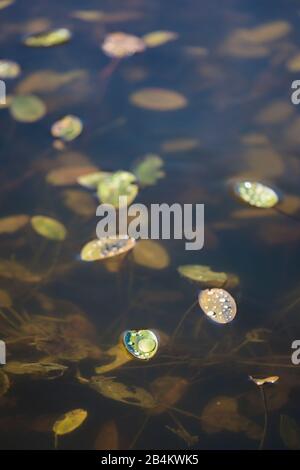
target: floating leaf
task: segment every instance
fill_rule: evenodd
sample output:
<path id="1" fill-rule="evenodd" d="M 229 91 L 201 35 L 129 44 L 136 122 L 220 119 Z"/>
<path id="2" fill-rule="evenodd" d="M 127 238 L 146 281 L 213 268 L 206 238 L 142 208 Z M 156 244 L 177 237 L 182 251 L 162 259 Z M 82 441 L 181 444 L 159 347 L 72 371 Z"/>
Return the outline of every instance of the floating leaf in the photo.
<path id="1" fill-rule="evenodd" d="M 255 378 L 251 376 L 248 377 L 258 386 L 261 386 L 265 384 L 272 384 L 276 383 L 279 379 L 279 377 L 277 376 L 272 376 L 264 378 Z"/>
<path id="2" fill-rule="evenodd" d="M 84 70 L 73 70 L 66 72 L 59 72 L 49 69 L 44 69 L 32 73 L 28 75 L 20 82 L 18 84 L 16 89 L 17 89 L 18 94 L 45 93 L 50 93 L 55 91 L 65 85 L 70 84 L 75 81 L 83 80 L 87 78 L 87 72 Z"/>
<path id="3" fill-rule="evenodd" d="M 109 356 L 111 358 L 111 362 L 105 364 L 101 366 L 96 367 L 95 370 L 96 374 L 103 374 L 120 367 L 125 364 L 129 362 L 133 359 L 132 355 L 130 355 L 124 347 L 123 343 L 119 342 L 118 344 L 112 347 L 107 351 L 105 351 L 105 356 Z"/>
<path id="4" fill-rule="evenodd" d="M 290 59 L 289 60 L 287 63 L 287 69 L 291 72 L 296 72 L 300 71 L 300 53 L 298 53 Z"/>
<path id="5" fill-rule="evenodd" d="M 21 70 L 20 66 L 16 62 L 7 60 L 0 60 L 0 78 L 3 79 L 11 79 L 15 78 L 19 76 L 21 72 Z"/>
<path id="6" fill-rule="evenodd" d="M 239 432 L 243 432 L 251 439 L 259 439 L 261 435 L 261 428 L 247 418 L 241 415 L 238 409 L 238 401 L 234 398 L 224 396 L 220 396 L 210 401 L 205 407 L 201 415 L 201 421 L 203 430 L 209 434 L 227 431 L 239 433 Z"/>
<path id="7" fill-rule="evenodd" d="M 134 173 L 139 183 L 143 186 L 148 186 L 155 185 L 157 181 L 166 175 L 162 169 L 164 163 L 162 159 L 157 155 L 149 154 L 133 169 L 133 173 Z"/>
<path id="8" fill-rule="evenodd" d="M 187 138 L 176 138 L 178 139 L 174 139 L 165 141 L 161 144 L 161 148 L 163 152 L 167 153 L 188 152 L 198 147 L 199 147 L 200 143 L 197 139 Z"/>
<path id="9" fill-rule="evenodd" d="M 228 278 L 227 274 L 223 272 L 216 272 L 212 270 L 209 266 L 203 265 L 184 265 L 178 267 L 178 272 L 183 276 L 193 281 L 195 281 L 207 286 L 221 287 L 227 282 Z"/>
<path id="10" fill-rule="evenodd" d="M 87 417 L 88 414 L 86 410 L 80 409 L 75 409 L 70 411 L 65 414 L 54 423 L 53 427 L 53 431 L 56 436 L 60 436 L 71 433 L 79 427 L 80 427 Z"/>
<path id="11" fill-rule="evenodd" d="M 63 44 L 67 42 L 71 39 L 72 35 L 68 29 L 64 28 L 62 28 L 40 33 L 36 33 L 31 35 L 24 38 L 23 42 L 26 46 L 33 47 L 50 47 L 59 45 Z"/>
<path id="12" fill-rule="evenodd" d="M 0 307 L 6 307 L 4 308 L 11 307 L 12 305 L 12 300 L 10 294 L 6 291 L 2 289 L 0 289 Z"/>
<path id="13" fill-rule="evenodd" d="M 109 450 L 111 451 L 119 449 L 119 435 L 117 427 L 115 421 L 111 420 L 105 422 L 101 428 L 99 433 L 97 435 L 94 447 L 95 450 Z"/>
<path id="14" fill-rule="evenodd" d="M 88 174 L 80 176 L 77 179 L 78 184 L 79 184 L 84 187 L 90 189 L 96 189 L 101 181 L 108 176 L 112 174 L 108 172 L 97 171 L 97 172 L 88 173 Z"/>
<path id="15" fill-rule="evenodd" d="M 96 214 L 96 209 L 97 207 L 94 199 L 91 195 L 84 191 L 76 190 L 65 190 L 63 193 L 64 205 L 74 213 L 84 217 L 90 217 Z"/>
<path id="16" fill-rule="evenodd" d="M 14 375 L 27 375 L 32 378 L 41 379 L 54 379 L 62 376 L 66 371 L 69 368 L 60 364 L 42 362 L 30 363 L 15 362 L 11 361 L 6 364 L 5 369 L 6 373 Z"/>
<path id="17" fill-rule="evenodd" d="M 107 176 L 102 180 L 101 180 L 98 186 L 97 193 L 100 201 L 105 204 L 110 204 L 117 208 L 119 207 L 119 196 L 127 196 L 127 204 L 130 205 L 133 201 L 137 195 L 138 191 L 138 186 L 134 182 L 136 181 L 136 177 L 132 173 L 124 171 L 119 171 Z"/>
<path id="18" fill-rule="evenodd" d="M 22 122 L 34 122 L 40 120 L 46 113 L 46 107 L 44 103 L 41 99 L 34 95 L 17 95 L 12 97 L 9 108 L 12 115 L 15 120 Z"/>
<path id="19" fill-rule="evenodd" d="M 55 186 L 66 186 L 76 184 L 77 180 L 79 177 L 93 173 L 98 169 L 93 166 L 63 166 L 50 171 L 45 178 L 47 182 Z"/>
<path id="20" fill-rule="evenodd" d="M 14 0 L 0 0 L 0 10 L 1 10 L 11 5 L 16 1 Z"/>
<path id="21" fill-rule="evenodd" d="M 150 389 L 156 402 L 157 402 L 157 406 L 150 412 L 154 414 L 159 414 L 165 412 L 169 408 L 171 408 L 176 405 L 176 403 L 180 401 L 186 391 L 188 387 L 188 383 L 186 379 L 178 376 L 170 376 L 169 375 L 165 376 L 159 377 L 152 382 Z"/>
<path id="22" fill-rule="evenodd" d="M 156 355 L 158 348 L 158 339 L 154 331 L 150 330 L 127 330 L 123 335 L 123 342 L 125 347 L 128 352 L 136 358 L 142 360 L 148 360 L 152 358 Z"/>
<path id="23" fill-rule="evenodd" d="M 127 237 L 126 238 L 116 237 L 104 237 L 102 238 L 93 240 L 89 242 L 82 248 L 80 257 L 84 261 L 93 261 L 102 260 L 124 254 L 131 250 L 135 245 L 135 239 Z"/>
<path id="24" fill-rule="evenodd" d="M 52 218 L 45 216 L 33 216 L 31 219 L 31 224 L 34 230 L 40 235 L 46 238 L 53 240 L 57 240 L 61 241 L 65 239 L 67 234 L 66 229 L 62 223 Z"/>
<path id="25" fill-rule="evenodd" d="M 233 189 L 236 196 L 244 202 L 252 206 L 262 208 L 271 208 L 275 206 L 279 201 L 279 197 L 273 189 L 267 186 L 257 182 L 245 181 L 235 182 Z"/>
<path id="26" fill-rule="evenodd" d="M 9 233 L 14 233 L 21 229 L 22 228 L 29 222 L 30 218 L 28 215 L 24 215 L 23 214 L 19 215 L 16 215 L 0 218 L 0 234 Z"/>
<path id="27" fill-rule="evenodd" d="M 169 266 L 170 262 L 170 258 L 168 253 L 164 247 L 159 243 L 152 240 L 140 240 L 136 245 L 133 254 L 134 260 L 136 264 L 152 269 L 156 269 L 159 270 L 164 269 Z"/>
<path id="28" fill-rule="evenodd" d="M 67 115 L 60 120 L 54 123 L 51 128 L 51 132 L 53 137 L 59 138 L 64 141 L 68 142 L 73 140 L 81 134 L 83 127 L 81 120 L 77 117 L 72 115 Z"/>
<path id="29" fill-rule="evenodd" d="M 199 295 L 199 304 L 204 313 L 216 323 L 225 324 L 231 322 L 235 317 L 237 312 L 237 308 L 235 300 L 233 298 L 226 290 L 218 288 L 214 288 L 201 291 Z"/>
<path id="30" fill-rule="evenodd" d="M 90 386 L 99 393 L 108 398 L 128 404 L 144 408 L 151 408 L 155 407 L 156 403 L 153 397 L 149 392 L 142 388 L 131 385 L 128 386 L 109 378 L 101 376 L 96 376 L 91 378 Z"/>
<path id="31" fill-rule="evenodd" d="M 177 92 L 170 90 L 158 88 L 146 88 L 137 91 L 130 95 L 130 102 L 134 105 L 138 107 L 150 110 L 157 111 L 171 111 L 181 109 L 187 106 L 187 99 L 182 95 Z"/>
<path id="32" fill-rule="evenodd" d="M 4 371 L 0 369 L 0 397 L 1 397 L 6 394 L 10 387 L 10 382 L 8 377 Z"/>
<path id="33" fill-rule="evenodd" d="M 120 32 L 114 32 L 116 33 L 111 33 L 106 36 L 103 43 L 101 47 L 103 52 L 109 57 L 118 58 L 128 57 L 133 55 L 136 53 L 145 51 L 145 45 L 143 40 L 136 36 Z"/>
<path id="34" fill-rule="evenodd" d="M 285 445 L 288 449 L 295 450 L 300 450 L 300 428 L 295 420 L 286 415 L 280 415 L 280 435 Z"/>
<path id="35" fill-rule="evenodd" d="M 142 38 L 148 48 L 149 46 L 150 48 L 159 46 L 171 41 L 175 40 L 178 38 L 178 34 L 174 32 L 170 31 L 166 31 L 160 30 L 162 31 L 154 31 L 143 36 Z"/>

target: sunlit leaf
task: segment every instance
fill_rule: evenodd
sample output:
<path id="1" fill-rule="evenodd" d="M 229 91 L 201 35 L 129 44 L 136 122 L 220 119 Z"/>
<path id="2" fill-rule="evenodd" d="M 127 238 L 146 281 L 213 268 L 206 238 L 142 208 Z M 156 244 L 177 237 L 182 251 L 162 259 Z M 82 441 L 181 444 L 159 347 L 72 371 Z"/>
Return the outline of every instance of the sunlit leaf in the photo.
<path id="1" fill-rule="evenodd" d="M 45 216 L 33 216 L 31 219 L 31 224 L 34 230 L 40 235 L 46 238 L 53 240 L 61 241 L 65 239 L 67 234 L 67 230 L 62 223 L 52 218 Z"/>
<path id="2" fill-rule="evenodd" d="M 186 379 L 178 376 L 167 375 L 156 378 L 151 384 L 150 389 L 156 402 L 157 402 L 157 406 L 150 412 L 154 414 L 159 414 L 165 412 L 168 408 L 172 408 L 176 403 L 180 401 L 187 390 L 188 386 L 188 383 Z"/>
<path id="3" fill-rule="evenodd" d="M 225 396 L 220 396 L 210 401 L 205 407 L 201 415 L 201 423 L 204 431 L 209 434 L 227 431 L 239 433 L 239 432 L 243 432 L 251 439 L 259 439 L 261 435 L 261 430 L 259 426 L 240 414 L 237 399 Z"/>
<path id="4" fill-rule="evenodd" d="M 50 171 L 45 178 L 47 182 L 55 186 L 66 186 L 76 184 L 79 177 L 93 173 L 98 169 L 93 166 L 63 166 Z"/>
<path id="5" fill-rule="evenodd" d="M 126 238 L 116 237 L 104 237 L 102 238 L 93 240 L 89 242 L 82 248 L 80 257 L 84 261 L 93 261 L 102 260 L 113 257 L 119 256 L 124 254 L 131 250 L 135 245 L 135 239 L 127 237 Z"/>
<path id="6" fill-rule="evenodd" d="M 143 186 L 148 186 L 155 185 L 157 181 L 166 175 L 162 169 L 164 163 L 162 159 L 157 155 L 153 154 L 150 154 L 145 156 L 145 157 L 139 164 L 134 167 L 133 171 L 139 183 Z"/>
<path id="7" fill-rule="evenodd" d="M 19 76 L 21 72 L 21 70 L 20 66 L 16 62 L 8 60 L 0 60 L 0 78 L 3 79 L 11 79 L 15 78 Z"/>
<path id="8" fill-rule="evenodd" d="M 152 269 L 158 269 L 156 270 L 164 269 L 169 266 L 170 262 L 170 258 L 168 253 L 164 247 L 158 242 L 151 240 L 139 240 L 137 243 L 133 252 L 133 255 L 135 263 L 141 266 L 146 267 Z"/>
<path id="9" fill-rule="evenodd" d="M 189 279 L 200 283 L 207 286 L 221 287 L 227 282 L 228 278 L 227 274 L 223 272 L 216 272 L 212 270 L 209 266 L 203 265 L 184 265 L 178 267 L 178 272 L 183 276 Z"/>
<path id="10" fill-rule="evenodd" d="M 51 128 L 51 133 L 54 137 L 62 139 L 64 141 L 68 142 L 73 140 L 81 134 L 83 127 L 81 120 L 77 117 L 72 115 L 68 115 L 57 121 L 53 124 Z"/>
<path id="11" fill-rule="evenodd" d="M 126 330 L 123 335 L 123 342 L 126 349 L 131 355 L 138 359 L 143 360 L 148 360 L 152 358 L 156 355 L 158 348 L 159 342 L 157 337 L 154 331 L 150 330 Z"/>
<path id="12" fill-rule="evenodd" d="M 67 371 L 68 367 L 60 364 L 40 362 L 30 363 L 26 363 L 14 361 L 10 361 L 6 364 L 5 369 L 6 373 L 14 375 L 23 376 L 30 376 L 31 378 L 42 379 L 54 379 L 60 377 Z"/>
<path id="13" fill-rule="evenodd" d="M 97 192 L 100 202 L 104 204 L 110 204 L 117 208 L 119 207 L 119 196 L 127 196 L 127 204 L 130 205 L 133 201 L 137 195 L 138 191 L 138 186 L 135 184 L 136 178 L 132 173 L 124 171 L 118 171 L 102 179 L 98 185 Z"/>
<path id="14" fill-rule="evenodd" d="M 9 108 L 12 116 L 16 120 L 22 122 L 28 122 L 28 123 L 37 121 L 44 117 L 46 113 L 46 107 L 44 103 L 41 99 L 34 95 L 17 95 L 12 97 Z"/>
<path id="15" fill-rule="evenodd" d="M 262 208 L 271 208 L 275 206 L 279 201 L 279 197 L 275 191 L 272 188 L 258 182 L 246 181 L 240 181 L 235 183 L 233 189 L 236 196 L 244 202 L 252 206 Z"/>
<path id="16" fill-rule="evenodd" d="M 50 31 L 40 33 L 36 33 L 26 37 L 23 40 L 23 44 L 30 47 L 50 47 L 60 45 L 70 41 L 72 34 L 67 28 L 61 28 Z"/>
<path id="17" fill-rule="evenodd" d="M 8 307 L 12 306 L 12 299 L 10 295 L 6 290 L 0 289 L 0 307 Z"/>
<path id="18" fill-rule="evenodd" d="M 114 420 L 109 420 L 103 424 L 96 438 L 94 448 L 96 450 L 110 450 L 110 451 L 119 449 L 119 436 L 118 429 Z"/>
<path id="19" fill-rule="evenodd" d="M 86 420 L 87 416 L 87 411 L 82 409 L 75 409 L 70 411 L 65 414 L 54 423 L 53 427 L 53 431 L 56 436 L 61 436 L 72 432 L 82 425 L 82 423 Z"/>
<path id="20" fill-rule="evenodd" d="M 97 206 L 93 197 L 88 193 L 84 191 L 71 189 L 69 190 L 64 190 L 63 195 L 64 205 L 74 213 L 85 217 L 89 217 L 95 215 Z"/>
<path id="21" fill-rule="evenodd" d="M 149 392 L 142 388 L 136 387 L 132 384 L 128 385 L 121 383 L 109 378 L 101 376 L 96 376 L 91 378 L 90 386 L 99 393 L 108 398 L 128 404 L 144 408 L 155 408 L 156 403 L 153 397 Z"/>
<path id="22" fill-rule="evenodd" d="M 174 32 L 170 31 L 166 31 L 160 30 L 162 31 L 154 31 L 147 34 L 142 37 L 147 47 L 151 47 L 150 48 L 159 46 L 171 41 L 175 40 L 178 38 L 178 34 Z"/>
<path id="23" fill-rule="evenodd" d="M 199 304 L 204 313 L 212 320 L 217 323 L 226 324 L 232 321 L 235 317 L 237 312 L 237 308 L 236 303 L 234 299 L 226 290 L 218 288 L 214 288 L 210 289 L 206 289 L 200 292 L 198 299 L 199 299 Z"/>
<path id="24" fill-rule="evenodd" d="M 132 56 L 136 53 L 144 51 L 146 47 L 143 40 L 136 36 L 127 34 L 122 32 L 115 32 L 109 34 L 105 37 L 104 41 L 101 47 L 103 52 L 109 57 L 120 58 Z"/>
<path id="25" fill-rule="evenodd" d="M 10 382 L 8 377 L 4 371 L 0 369 L 0 397 L 1 397 L 6 394 L 10 387 Z"/>
<path id="26" fill-rule="evenodd" d="M 97 367 L 95 369 L 96 374 L 103 374 L 120 367 L 125 364 L 131 361 L 133 358 L 124 347 L 123 343 L 118 342 L 118 344 L 112 347 L 104 353 L 106 357 L 107 356 L 111 358 L 111 362 L 105 364 Z"/>
<path id="27" fill-rule="evenodd" d="M 0 0 L 0 10 L 1 10 L 11 5 L 16 1 L 14 0 Z"/>
<path id="28" fill-rule="evenodd" d="M 137 91 L 130 95 L 130 102 L 137 107 L 155 111 L 171 111 L 181 109 L 187 106 L 187 100 L 184 96 L 177 92 L 170 90 L 158 88 L 146 88 Z"/>
<path id="29" fill-rule="evenodd" d="M 101 181 L 108 176 L 112 174 L 108 172 L 97 171 L 97 172 L 88 173 L 88 174 L 80 176 L 77 179 L 78 184 L 89 189 L 96 189 Z"/>
<path id="30" fill-rule="evenodd" d="M 255 378 L 251 376 L 248 377 L 258 386 L 261 386 L 265 384 L 272 384 L 276 383 L 279 379 L 279 377 L 277 376 L 272 376 L 264 378 Z"/>
<path id="31" fill-rule="evenodd" d="M 293 450 L 300 450 L 300 428 L 294 419 L 286 415 L 280 415 L 280 435 L 282 440 L 287 448 Z"/>
<path id="32" fill-rule="evenodd" d="M 6 217 L 0 218 L 0 234 L 7 233 L 14 233 L 16 232 L 25 226 L 29 222 L 30 218 L 28 215 L 25 215 L 21 214 L 19 215 L 8 216 Z"/>

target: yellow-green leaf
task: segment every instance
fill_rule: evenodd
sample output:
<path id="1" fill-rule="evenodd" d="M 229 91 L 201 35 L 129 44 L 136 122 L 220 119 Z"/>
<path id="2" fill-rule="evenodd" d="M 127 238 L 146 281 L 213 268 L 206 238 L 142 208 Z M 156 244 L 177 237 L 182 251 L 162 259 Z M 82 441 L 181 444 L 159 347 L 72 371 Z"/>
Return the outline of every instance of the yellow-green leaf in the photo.
<path id="1" fill-rule="evenodd" d="M 84 422 L 87 417 L 87 411 L 80 409 L 75 409 L 65 414 L 54 423 L 53 430 L 56 436 L 61 436 L 72 432 L 80 426 Z"/>
<path id="2" fill-rule="evenodd" d="M 12 97 L 9 107 L 10 112 L 14 119 L 21 122 L 34 122 L 40 120 L 46 113 L 46 107 L 44 103 L 41 99 L 34 95 L 17 95 Z"/>
<path id="3" fill-rule="evenodd" d="M 61 241 L 65 239 L 67 234 L 67 230 L 62 223 L 52 218 L 45 216 L 35 216 L 31 218 L 31 224 L 34 230 L 40 235 L 46 238 L 53 240 L 57 240 Z"/>
<path id="4" fill-rule="evenodd" d="M 23 42 L 26 46 L 33 47 L 50 47 L 63 44 L 67 42 L 71 39 L 72 34 L 68 29 L 64 28 L 59 28 L 61 29 L 57 29 L 50 31 L 44 32 L 31 35 L 24 38 Z"/>

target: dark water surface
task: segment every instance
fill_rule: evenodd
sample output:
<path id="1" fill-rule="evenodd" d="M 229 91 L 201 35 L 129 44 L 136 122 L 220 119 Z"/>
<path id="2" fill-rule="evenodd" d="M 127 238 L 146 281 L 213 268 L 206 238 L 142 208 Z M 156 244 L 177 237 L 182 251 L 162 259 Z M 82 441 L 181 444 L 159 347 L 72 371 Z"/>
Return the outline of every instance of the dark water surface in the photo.
<path id="1" fill-rule="evenodd" d="M 7 109 L 0 109 L 0 147 L 1 169 L 0 194 L 2 217 L 15 214 L 46 215 L 62 221 L 68 230 L 68 238 L 62 243 L 48 241 L 34 233 L 29 225 L 13 234 L 1 234 L 0 288 L 11 296 L 14 312 L 22 316 L 21 321 L 6 306 L 2 309 L 11 326 L 0 317 L 0 338 L 7 340 L 8 361 L 34 362 L 47 359 L 68 366 L 67 374 L 52 381 L 10 374 L 11 388 L 0 399 L 0 449 L 53 449 L 52 425 L 59 416 L 78 407 L 88 411 L 88 418 L 79 429 L 59 439 L 59 448 L 186 449 L 189 443 L 169 429 L 179 429 L 194 449 L 228 449 L 285 448 L 279 421 L 284 414 L 300 425 L 299 391 L 300 383 L 299 368 L 291 363 L 291 342 L 299 337 L 300 255 L 300 190 L 300 116 L 290 100 L 292 82 L 300 76 L 290 62 L 299 52 L 300 2 L 289 0 L 237 0 L 200 2 L 196 0 L 56 1 L 19 1 L 0 12 L 1 59 L 16 60 L 23 70 L 19 78 L 7 82 L 8 95 L 27 92 L 41 97 L 47 105 L 47 114 L 38 122 L 27 124 L 15 121 Z M 77 214 L 65 205 L 66 190 L 81 189 L 78 185 L 54 186 L 45 181 L 50 170 L 65 166 L 95 166 L 107 171 L 131 170 L 134 163 L 148 153 L 159 154 L 164 161 L 166 177 L 139 192 L 136 203 L 205 203 L 205 245 L 201 251 L 185 251 L 184 240 L 159 242 L 171 258 L 164 270 L 138 265 L 130 255 L 118 273 L 109 272 L 102 263 L 82 263 L 78 256 L 83 245 L 95 236 L 96 216 Z M 159 355 L 147 363 L 132 361 L 105 374 L 126 385 L 141 387 L 152 393 L 160 389 L 160 408 L 154 411 L 105 397 L 77 379 L 78 373 L 89 380 L 96 366 L 110 361 L 102 352 L 117 344 L 120 333 L 128 328 L 152 328 L 160 331 L 162 344 Z M 177 267 L 184 264 L 210 265 L 215 271 L 236 274 L 238 281 L 229 289 L 239 305 L 236 321 L 224 326 L 211 323 L 196 305 L 175 335 L 171 338 L 186 309 L 196 300 L 200 287 L 179 276 Z M 109 74 L 110 61 L 99 48 L 107 32 L 122 31 L 140 36 L 155 30 L 168 30 L 178 33 L 178 39 L 123 60 Z M 262 212 L 244 206 L 231 196 L 227 183 L 234 177 L 247 177 L 275 185 L 283 193 L 283 209 L 290 218 L 270 209 Z M 134 106 L 128 99 L 133 92 L 149 86 L 179 91 L 189 102 L 185 108 L 168 112 L 152 111 Z M 26 47 L 20 42 L 25 33 L 66 26 L 74 33 L 70 43 L 47 49 Z M 80 116 L 85 127 L 81 136 L 60 150 L 54 148 L 50 125 L 67 113 Z M 42 328 L 42 345 L 31 344 L 39 316 L 70 320 L 72 326 L 58 338 Z M 24 83 L 33 73 L 47 70 L 61 74 L 77 70 L 77 77 L 65 84 L 50 86 L 42 77 Z M 280 376 L 278 383 L 265 387 L 268 423 L 264 440 L 263 433 L 265 415 L 261 391 L 248 377 Z M 75 341 L 90 341 L 92 351 L 78 358 L 76 345 L 66 360 L 63 339 L 69 335 Z M 35 282 L 23 273 L 8 275 L 3 259 L 22 264 L 28 271 L 42 274 Z M 108 16 L 91 22 L 74 18 L 73 11 L 86 9 L 102 11 Z"/>

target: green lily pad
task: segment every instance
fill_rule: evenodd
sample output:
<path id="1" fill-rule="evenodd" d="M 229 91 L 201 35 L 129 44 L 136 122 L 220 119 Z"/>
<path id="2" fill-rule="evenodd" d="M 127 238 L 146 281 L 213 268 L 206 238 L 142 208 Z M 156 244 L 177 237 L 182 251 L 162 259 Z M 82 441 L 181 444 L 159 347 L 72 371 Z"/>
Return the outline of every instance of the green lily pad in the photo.
<path id="1" fill-rule="evenodd" d="M 81 259 L 84 261 L 94 261 L 101 260 L 118 256 L 127 252 L 134 248 L 135 244 L 135 239 L 131 238 L 105 237 L 106 238 L 96 239 L 91 241 L 84 245 L 81 251 Z"/>
<path id="2" fill-rule="evenodd" d="M 68 29 L 64 28 L 55 29 L 55 30 L 39 33 L 33 34 L 24 38 L 23 44 L 30 47 L 50 47 L 59 45 L 63 44 L 67 42 L 71 39 L 72 35 Z"/>
<path id="3" fill-rule="evenodd" d="M 0 60 L 0 78 L 3 79 L 10 79 L 15 78 L 19 76 L 21 72 L 21 70 L 20 66 L 16 62 L 8 60 Z"/>
<path id="4" fill-rule="evenodd" d="M 15 120 L 22 122 L 34 122 L 40 120 L 46 113 L 46 107 L 44 103 L 41 99 L 34 95 L 18 95 L 12 97 L 9 108 L 11 114 Z"/>
<path id="5" fill-rule="evenodd" d="M 212 270 L 209 266 L 203 265 L 185 265 L 177 267 L 178 272 L 184 277 L 194 281 L 198 282 L 207 286 L 212 286 L 219 287 L 225 284 L 228 278 L 227 274 L 224 272 L 216 272 Z"/>
<path id="6" fill-rule="evenodd" d="M 97 191 L 98 196 L 101 203 L 110 204 L 117 208 L 119 207 L 119 196 L 127 196 L 127 205 L 131 204 L 137 195 L 138 191 L 138 186 L 134 183 L 136 179 L 135 175 L 129 172 L 123 171 L 117 171 L 111 175 L 107 176 L 99 183 Z"/>
<path id="7" fill-rule="evenodd" d="M 59 138 L 67 142 L 72 141 L 81 134 L 83 127 L 81 120 L 77 117 L 72 115 L 68 115 L 57 121 L 52 125 L 51 132 L 53 137 Z"/>
<path id="8" fill-rule="evenodd" d="M 77 179 L 78 184 L 79 184 L 84 187 L 90 189 L 96 189 L 98 186 L 100 182 L 102 182 L 104 178 L 112 174 L 108 172 L 96 171 L 98 172 L 93 172 L 85 175 L 79 176 Z"/>
<path id="9" fill-rule="evenodd" d="M 44 216 L 35 216 L 31 218 L 31 224 L 34 230 L 40 235 L 48 239 L 61 241 L 65 239 L 67 234 L 67 230 L 62 223 L 52 218 Z"/>
<path id="10" fill-rule="evenodd" d="M 235 183 L 233 189 L 235 195 L 241 200 L 245 203 L 255 207 L 262 208 L 271 208 L 278 204 L 279 200 L 279 196 L 274 189 L 261 183 L 253 181 L 240 181 Z"/>
<path id="11" fill-rule="evenodd" d="M 155 185 L 157 181 L 165 176 L 165 174 L 162 170 L 163 164 L 163 160 L 157 155 L 149 154 L 133 169 L 133 173 L 134 173 L 139 183 L 143 186 L 148 186 Z"/>

